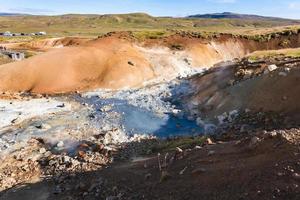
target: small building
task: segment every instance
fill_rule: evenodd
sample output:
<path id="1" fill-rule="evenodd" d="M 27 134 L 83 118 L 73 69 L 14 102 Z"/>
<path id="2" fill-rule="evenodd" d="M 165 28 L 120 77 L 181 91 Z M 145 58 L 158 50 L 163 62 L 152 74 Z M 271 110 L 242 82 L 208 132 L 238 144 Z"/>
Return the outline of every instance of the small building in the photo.
<path id="1" fill-rule="evenodd" d="M 10 36 L 8 37 L 15 36 L 40 36 L 47 35 L 47 33 L 43 31 L 34 33 L 22 33 L 24 32 L 18 33 L 12 33 L 9 31 L 7 31 L 3 33 L 0 33 L 0 35 L 5 36 Z"/>
<path id="2" fill-rule="evenodd" d="M 47 33 L 43 31 L 39 32 L 38 31 L 37 35 L 47 35 Z"/>
<path id="3" fill-rule="evenodd" d="M 25 59 L 25 54 L 20 52 L 14 52 L 10 54 L 11 59 L 15 60 L 16 61 L 20 61 L 24 59 Z"/>
<path id="4" fill-rule="evenodd" d="M 13 33 L 12 36 L 21 36 L 21 33 Z"/>
<path id="5" fill-rule="evenodd" d="M 10 31 L 6 31 L 6 33 L 5 31 L 3 35 L 6 36 L 13 36 L 13 35 Z"/>

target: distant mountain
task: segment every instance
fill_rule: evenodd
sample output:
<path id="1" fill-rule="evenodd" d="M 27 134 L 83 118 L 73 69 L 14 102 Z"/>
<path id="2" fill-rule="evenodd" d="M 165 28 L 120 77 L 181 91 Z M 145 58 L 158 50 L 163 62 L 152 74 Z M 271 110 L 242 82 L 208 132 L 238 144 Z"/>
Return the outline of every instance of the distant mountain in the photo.
<path id="1" fill-rule="evenodd" d="M 189 16 L 192 18 L 184 17 L 157 17 L 151 16 L 145 13 L 113 14 L 100 15 L 94 14 L 70 14 L 49 16 L 47 15 L 29 15 L 17 13 L 0 13 L 0 32 L 6 32 L 4 31 L 31 33 L 34 29 L 35 32 L 44 31 L 50 34 L 73 35 L 81 34 L 84 35 L 89 35 L 104 34 L 111 31 L 133 31 L 140 32 L 136 35 L 141 38 L 146 37 L 152 37 L 152 33 L 148 33 L 145 31 L 155 32 L 153 38 L 163 36 L 165 30 L 188 30 L 215 32 L 216 31 L 222 32 L 241 31 L 248 31 L 254 28 L 273 28 L 281 26 L 300 25 L 300 21 L 276 18 L 272 18 L 250 15 L 243 15 L 230 13 L 202 15 Z M 222 17 L 228 17 L 232 19 L 222 19 Z M 208 19 L 203 20 L 203 16 Z M 20 18 L 22 18 L 22 23 L 20 23 Z"/>
<path id="2" fill-rule="evenodd" d="M 255 15 L 245 14 L 241 14 L 229 12 L 225 12 L 221 13 L 217 13 L 207 14 L 203 14 L 191 15 L 187 17 L 190 18 L 196 18 L 213 19 L 221 19 L 225 18 L 232 19 L 241 19 L 258 20 L 281 20 L 292 21 L 289 19 L 287 19 L 275 17 L 270 17 Z"/>
<path id="3" fill-rule="evenodd" d="M 1 13 L 0 11 L 0 16 L 24 16 L 29 14 L 15 13 Z"/>

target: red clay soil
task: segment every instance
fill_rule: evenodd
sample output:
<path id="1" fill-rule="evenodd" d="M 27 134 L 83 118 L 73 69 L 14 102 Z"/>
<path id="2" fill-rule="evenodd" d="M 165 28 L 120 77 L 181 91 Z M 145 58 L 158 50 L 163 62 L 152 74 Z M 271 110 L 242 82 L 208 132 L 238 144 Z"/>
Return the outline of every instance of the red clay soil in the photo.
<path id="1" fill-rule="evenodd" d="M 36 93 L 60 93 L 86 89 L 103 88 L 113 89 L 137 86 L 153 77 L 153 72 L 150 64 L 129 42 L 122 40 L 117 40 L 110 38 L 105 38 L 97 41 L 91 45 L 87 45 L 75 47 L 68 47 L 50 51 L 44 54 L 33 57 L 23 61 L 0 66 L 0 74 L 2 78 L 0 82 L 0 91 L 28 91 Z"/>
<path id="2" fill-rule="evenodd" d="M 86 38 L 68 37 L 64 37 L 66 38 L 57 38 L 41 40 L 37 41 L 33 41 L 29 43 L 25 43 L 19 46 L 21 47 L 18 47 L 24 49 L 37 50 L 48 50 L 52 48 L 56 48 L 68 46 L 75 46 L 84 44 L 92 39 Z"/>
<path id="3" fill-rule="evenodd" d="M 244 56 L 248 53 L 257 50 L 282 48 L 281 43 L 287 40 L 290 42 L 290 47 L 299 46 L 300 40 L 298 35 L 282 36 L 266 42 L 259 42 L 251 39 L 247 39 L 230 35 L 225 35 L 215 38 L 206 39 L 177 34 L 162 39 L 152 40 L 148 39 L 137 44 L 132 37 L 127 34 L 121 33 L 116 33 L 96 40 L 86 41 L 71 39 L 60 40 L 56 42 L 52 41 L 50 46 L 60 44 L 64 45 L 73 44 L 79 44 L 79 45 L 52 50 L 43 54 L 28 59 L 23 61 L 0 66 L 0 91 L 4 92 L 8 91 L 15 92 L 24 91 L 36 93 L 56 93 L 73 92 L 79 90 L 89 90 L 98 88 L 113 89 L 117 89 L 141 86 L 147 81 L 155 78 L 155 63 L 152 63 L 135 45 L 146 46 L 144 47 L 155 46 L 169 47 L 175 51 L 184 51 L 187 57 L 191 59 L 191 66 L 196 67 L 209 67 L 218 62 Z M 35 48 L 35 44 L 29 44 L 30 48 Z M 46 44 L 39 44 L 37 47 L 48 45 L 46 41 Z"/>

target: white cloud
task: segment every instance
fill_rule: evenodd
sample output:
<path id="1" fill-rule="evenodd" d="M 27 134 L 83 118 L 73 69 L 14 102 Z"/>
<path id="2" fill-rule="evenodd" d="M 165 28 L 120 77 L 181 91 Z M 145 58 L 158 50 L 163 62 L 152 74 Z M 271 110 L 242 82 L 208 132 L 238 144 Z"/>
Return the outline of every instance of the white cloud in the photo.
<path id="1" fill-rule="evenodd" d="M 28 8 L 16 7 L 18 8 L 13 8 L 7 9 L 11 12 L 29 13 L 36 14 L 46 13 L 50 13 L 54 11 L 48 9 L 32 8 Z"/>

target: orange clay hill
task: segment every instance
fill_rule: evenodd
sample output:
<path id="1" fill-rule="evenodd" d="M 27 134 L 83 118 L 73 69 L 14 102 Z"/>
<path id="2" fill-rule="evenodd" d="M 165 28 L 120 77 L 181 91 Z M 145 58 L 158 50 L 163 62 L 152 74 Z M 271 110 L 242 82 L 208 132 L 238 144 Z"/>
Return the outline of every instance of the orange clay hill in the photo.
<path id="1" fill-rule="evenodd" d="M 1 43 L 0 45 L 3 46 L 7 47 L 9 49 L 22 50 L 27 49 L 25 50 L 42 51 L 46 51 L 55 48 L 59 48 L 67 46 L 74 46 L 81 45 L 91 40 L 90 38 L 70 37 L 63 37 L 61 38 L 49 38 L 43 39 L 24 42 L 8 43 Z"/>
<path id="2" fill-rule="evenodd" d="M 127 41 L 122 39 L 111 37 L 107 37 L 88 42 L 83 45 L 56 49 L 20 62 L 12 63 L 0 66 L 0 91 L 8 91 L 12 92 L 23 91 L 27 91 L 35 93 L 59 93 L 98 88 L 117 89 L 121 88 L 138 86 L 144 82 L 150 79 L 154 76 L 151 66 L 139 51 L 131 44 Z"/>
<path id="3" fill-rule="evenodd" d="M 272 39 L 271 35 L 266 35 L 265 38 L 271 38 L 271 40 L 260 40 L 242 37 L 236 37 L 230 34 L 221 34 L 217 37 L 203 38 L 185 33 L 179 33 L 163 38 L 138 40 L 126 32 L 113 33 L 94 40 L 69 38 L 50 41 L 44 41 L 38 44 L 30 44 L 28 49 L 37 48 L 49 51 L 20 62 L 11 63 L 0 66 L 0 92 L 18 92 L 47 93 L 49 94 L 91 90 L 99 88 L 108 89 L 118 89 L 138 87 L 144 85 L 147 81 L 158 78 L 167 80 L 171 78 L 170 74 L 177 74 L 181 71 L 191 67 L 211 67 L 218 62 L 230 60 L 243 57 L 249 53 L 258 50 L 264 50 L 299 47 L 300 42 L 298 32 L 279 33 Z M 281 44 L 289 44 L 285 47 Z M 63 48 L 54 48 L 58 46 Z"/>

